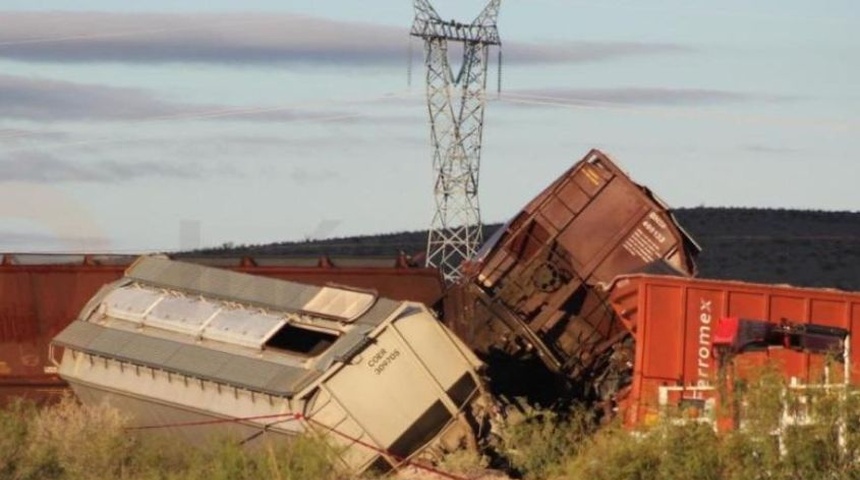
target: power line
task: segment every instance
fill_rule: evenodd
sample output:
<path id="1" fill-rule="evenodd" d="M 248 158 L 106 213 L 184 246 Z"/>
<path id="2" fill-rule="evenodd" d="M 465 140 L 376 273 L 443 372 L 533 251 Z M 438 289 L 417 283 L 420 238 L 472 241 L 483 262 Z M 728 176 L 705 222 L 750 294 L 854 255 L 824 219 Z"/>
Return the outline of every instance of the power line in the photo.
<path id="1" fill-rule="evenodd" d="M 636 106 L 624 103 L 572 97 L 558 97 L 512 93 L 508 92 L 498 98 L 489 100 L 518 104 L 558 107 L 574 109 L 622 110 L 642 114 L 687 118 L 706 118 L 717 119 L 735 122 L 740 121 L 751 123 L 756 123 L 810 127 L 828 127 L 835 131 L 850 132 L 860 128 L 860 124 L 835 120 L 766 115 L 755 115 L 739 113 L 728 113 L 695 109 L 684 110 L 676 108 Z"/>

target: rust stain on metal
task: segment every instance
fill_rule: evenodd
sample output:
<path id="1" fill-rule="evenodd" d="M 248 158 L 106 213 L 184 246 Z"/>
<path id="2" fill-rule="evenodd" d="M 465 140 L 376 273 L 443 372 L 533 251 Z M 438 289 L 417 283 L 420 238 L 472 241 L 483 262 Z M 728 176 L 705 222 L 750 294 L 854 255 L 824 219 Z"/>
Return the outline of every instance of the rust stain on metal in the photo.
<path id="1" fill-rule="evenodd" d="M 668 207 L 646 188 L 635 183 L 602 152 L 592 150 L 530 202 L 489 240 L 466 270 L 470 275 L 467 281 L 449 291 L 445 320 L 466 342 L 480 353 L 486 354 L 495 348 L 515 357 L 535 354 L 552 370 L 572 378 L 591 376 L 590 370 L 605 367 L 612 350 L 629 332 L 609 307 L 603 289 L 616 275 L 639 271 L 660 262 L 678 274 L 690 276 L 696 274 L 694 258 L 700 249 L 674 219 Z"/>

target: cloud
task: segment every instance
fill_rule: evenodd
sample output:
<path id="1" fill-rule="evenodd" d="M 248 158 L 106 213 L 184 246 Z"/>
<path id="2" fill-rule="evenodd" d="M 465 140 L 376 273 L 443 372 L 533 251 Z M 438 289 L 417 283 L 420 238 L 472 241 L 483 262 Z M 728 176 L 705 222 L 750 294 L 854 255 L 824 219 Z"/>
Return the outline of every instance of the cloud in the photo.
<path id="1" fill-rule="evenodd" d="M 4 158 L 0 158 L 0 169 L 3 173 L 0 182 L 18 182 L 51 184 L 62 182 L 82 182 L 113 183 L 129 181 L 141 178 L 177 178 L 184 179 L 195 178 L 214 173 L 227 173 L 217 167 L 205 166 L 194 163 L 168 164 L 151 161 L 125 161 L 105 160 L 94 162 L 83 162 L 71 160 L 64 160 L 39 152 L 17 152 Z"/>
<path id="2" fill-rule="evenodd" d="M 629 87 L 617 88 L 563 88 L 532 90 L 515 90 L 502 93 L 502 100 L 508 100 L 516 103 L 533 104 L 553 104 L 590 106 L 597 105 L 645 106 L 700 106 L 733 103 L 762 102 L 777 102 L 793 100 L 797 97 L 792 97 L 761 93 L 750 93 L 711 89 L 657 88 Z"/>
<path id="3" fill-rule="evenodd" d="M 799 150 L 795 148 L 781 146 L 777 146 L 756 144 L 750 144 L 741 146 L 741 150 L 748 152 L 768 154 L 782 154 L 797 153 Z"/>
<path id="4" fill-rule="evenodd" d="M 357 115 L 349 112 L 312 111 L 276 106 L 231 106 L 165 102 L 144 89 L 113 87 L 48 79 L 7 75 L 0 74 L 0 117 L 44 122 L 57 121 L 92 120 L 110 121 L 123 120 L 217 120 L 221 119 L 259 121 L 340 121 L 349 119 Z M 19 130 L 10 134 L 16 136 L 22 136 Z M 0 141 L 5 138 L 0 130 Z"/>
<path id="5" fill-rule="evenodd" d="M 339 173 L 328 169 L 311 171 L 303 167 L 295 167 L 290 174 L 290 178 L 296 183 L 303 186 L 323 183 L 338 179 L 342 176 Z"/>
<path id="6" fill-rule="evenodd" d="M 101 85 L 83 84 L 61 81 L 4 75 L 0 75 L 0 115 L 7 118 L 17 118 L 37 121 L 102 119 L 106 120 L 131 119 L 177 114 L 181 108 L 158 100 L 142 90 L 127 88 L 117 88 Z"/>
<path id="7" fill-rule="evenodd" d="M 660 54 L 685 54 L 694 53 L 694 49 L 676 44 L 625 42 L 565 42 L 552 44 L 522 44 L 516 43 L 504 45 L 504 62 L 523 63 L 556 63 L 561 62 L 580 63 L 609 60 L 618 58 Z"/>
<path id="8" fill-rule="evenodd" d="M 187 62 L 250 64 L 272 64 L 288 62 L 354 64 L 394 64 L 406 62 L 408 26 L 398 27 L 365 23 L 336 21 L 322 18 L 287 14 L 235 13 L 154 14 L 150 13 L 54 12 L 0 12 L 0 58 L 28 61 L 69 63 L 74 62 L 164 63 Z M 506 62 L 583 62 L 637 55 L 690 52 L 689 48 L 671 44 L 582 42 L 545 44 L 504 42 Z M 412 53 L 419 56 L 422 49 L 418 46 Z M 421 41 L 413 39 L 415 46 Z"/>
<path id="9" fill-rule="evenodd" d="M 168 62 L 269 63 L 287 61 L 341 62 L 389 61 L 395 58 L 404 61 L 406 29 L 357 23 L 340 22 L 305 16 L 277 14 L 133 14 L 89 12 L 5 12 L 0 15 L 0 24 L 5 25 L 0 34 L 0 56 L 17 60 L 63 62 L 102 62 L 157 63 Z"/>
<path id="10" fill-rule="evenodd" d="M 0 145 L 16 145 L 20 143 L 35 140 L 46 140 L 50 141 L 63 140 L 68 138 L 68 134 L 62 132 L 11 128 L 0 129 Z"/>

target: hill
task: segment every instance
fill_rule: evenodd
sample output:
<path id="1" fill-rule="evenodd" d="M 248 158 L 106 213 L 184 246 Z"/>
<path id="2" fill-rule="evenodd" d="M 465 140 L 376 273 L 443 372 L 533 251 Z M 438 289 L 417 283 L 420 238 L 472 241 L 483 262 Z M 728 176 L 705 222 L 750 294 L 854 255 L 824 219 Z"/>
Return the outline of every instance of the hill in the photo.
<path id="1" fill-rule="evenodd" d="M 768 283 L 785 283 L 799 286 L 826 287 L 860 291 L 860 212 L 841 212 L 771 209 L 698 207 L 674 210 L 679 222 L 703 248 L 697 262 L 701 277 Z M 226 246 L 194 252 L 207 255 L 268 255 L 352 257 L 357 256 L 379 256 L 392 258 L 400 251 L 417 255 L 424 251 L 427 231 L 413 231 L 309 241 L 276 243 L 264 245 Z M 485 238 L 502 225 L 492 223 L 484 228 Z"/>

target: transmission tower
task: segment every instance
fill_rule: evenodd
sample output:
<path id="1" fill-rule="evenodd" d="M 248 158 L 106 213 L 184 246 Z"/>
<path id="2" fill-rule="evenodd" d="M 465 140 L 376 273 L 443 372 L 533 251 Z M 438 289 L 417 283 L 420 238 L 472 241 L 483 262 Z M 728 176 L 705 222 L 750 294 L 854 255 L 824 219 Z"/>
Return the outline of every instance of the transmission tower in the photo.
<path id="1" fill-rule="evenodd" d="M 436 209 L 429 231 L 426 260 L 427 265 L 440 268 L 446 281 L 452 283 L 461 277 L 461 261 L 474 256 L 482 241 L 478 189 L 489 48 L 501 45 L 496 24 L 501 0 L 491 0 L 477 17 L 469 24 L 442 20 L 427 0 L 414 0 L 415 18 L 410 34 L 424 40 L 427 99 L 433 148 L 433 166 L 436 177 L 434 189 Z M 448 41 L 462 43 L 462 63 L 456 77 L 449 62 Z"/>

